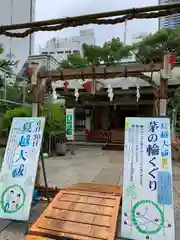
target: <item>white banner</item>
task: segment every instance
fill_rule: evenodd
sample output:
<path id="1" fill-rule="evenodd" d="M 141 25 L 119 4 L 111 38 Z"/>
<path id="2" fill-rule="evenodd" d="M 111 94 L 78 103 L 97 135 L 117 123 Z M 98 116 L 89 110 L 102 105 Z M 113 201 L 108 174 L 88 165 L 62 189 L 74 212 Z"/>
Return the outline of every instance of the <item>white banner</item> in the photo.
<path id="1" fill-rule="evenodd" d="M 42 141 L 43 134 L 45 123 L 45 117 L 33 118 L 14 118 L 11 127 L 4 157 L 0 178 L 0 218 L 7 219 L 26 221 L 29 219 L 29 213 L 30 211 L 35 181 L 37 168 L 39 157 Z"/>
<path id="2" fill-rule="evenodd" d="M 142 118 L 126 118 L 125 134 L 124 157 L 123 195 L 122 214 L 122 220 L 121 233 L 122 237 L 137 240 L 175 240 L 174 223 L 173 190 L 172 173 L 171 143 L 170 120 L 167 118 Z"/>

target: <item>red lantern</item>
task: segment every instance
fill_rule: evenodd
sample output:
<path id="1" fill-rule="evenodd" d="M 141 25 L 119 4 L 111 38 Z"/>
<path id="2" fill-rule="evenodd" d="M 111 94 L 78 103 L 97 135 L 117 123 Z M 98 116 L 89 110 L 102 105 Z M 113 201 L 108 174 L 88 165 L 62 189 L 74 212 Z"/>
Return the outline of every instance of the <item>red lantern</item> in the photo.
<path id="1" fill-rule="evenodd" d="M 90 81 L 85 82 L 83 85 L 82 85 L 86 91 L 91 92 L 91 90 L 92 82 Z"/>

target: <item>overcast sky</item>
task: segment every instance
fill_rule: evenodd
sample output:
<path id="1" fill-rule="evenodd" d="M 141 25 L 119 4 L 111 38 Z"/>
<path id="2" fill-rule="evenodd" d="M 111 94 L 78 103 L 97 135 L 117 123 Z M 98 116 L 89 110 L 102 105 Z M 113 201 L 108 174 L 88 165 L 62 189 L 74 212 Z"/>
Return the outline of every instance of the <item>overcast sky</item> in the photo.
<path id="1" fill-rule="evenodd" d="M 158 0 L 153 0 L 149 1 L 143 0 L 64 0 L 36 0 L 36 20 L 41 20 L 65 17 L 86 14 L 123 9 L 135 7 L 140 7 L 158 4 Z M 123 41 L 124 29 L 124 23 L 113 26 L 109 25 L 104 26 L 92 25 L 80 27 L 85 29 L 89 28 L 93 28 L 95 32 L 96 40 L 96 44 L 102 44 L 113 37 L 120 37 Z M 136 34 L 155 32 L 158 26 L 158 19 L 153 19 L 151 20 L 133 20 L 128 22 L 127 29 L 127 42 L 131 42 L 132 36 Z M 36 34 L 36 44 L 40 44 L 43 46 L 47 40 L 54 36 L 66 37 L 70 36 L 79 35 L 79 28 L 71 28 L 56 32 L 44 32 Z"/>

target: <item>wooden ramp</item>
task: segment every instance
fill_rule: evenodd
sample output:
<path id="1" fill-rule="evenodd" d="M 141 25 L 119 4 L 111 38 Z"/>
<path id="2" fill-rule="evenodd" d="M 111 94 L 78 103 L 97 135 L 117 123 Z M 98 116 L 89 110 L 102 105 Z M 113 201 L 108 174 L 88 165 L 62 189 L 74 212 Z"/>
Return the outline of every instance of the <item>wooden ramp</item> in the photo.
<path id="1" fill-rule="evenodd" d="M 28 234 L 34 236 L 38 236 L 47 237 L 50 239 L 59 239 L 59 237 L 63 237 L 72 239 L 87 240 L 112 240 L 115 238 L 116 230 L 116 225 L 118 216 L 122 190 L 120 186 L 107 185 L 91 184 L 85 183 L 81 183 L 72 186 L 63 190 L 59 192 L 38 220 L 34 223 L 30 229 Z M 31 240 L 31 237 L 26 239 Z"/>

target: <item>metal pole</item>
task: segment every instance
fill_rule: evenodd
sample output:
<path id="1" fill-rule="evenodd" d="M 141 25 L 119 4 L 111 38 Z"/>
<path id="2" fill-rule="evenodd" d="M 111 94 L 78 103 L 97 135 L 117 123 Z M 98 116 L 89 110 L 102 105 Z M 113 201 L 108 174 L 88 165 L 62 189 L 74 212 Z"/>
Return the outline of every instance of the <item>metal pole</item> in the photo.
<path id="1" fill-rule="evenodd" d="M 48 78 L 48 117 L 49 121 L 51 121 L 52 115 L 52 84 L 49 82 L 51 81 L 49 77 Z M 50 130 L 48 137 L 48 152 L 49 156 L 51 156 L 51 152 L 53 151 L 51 151 L 52 143 L 52 139 L 51 132 Z M 50 72 L 50 60 L 48 57 L 48 72 Z"/>
<path id="2" fill-rule="evenodd" d="M 52 103 L 52 91 L 50 87 L 48 90 L 48 115 L 49 121 L 51 121 L 52 115 L 52 111 L 51 107 Z M 51 138 L 51 132 L 49 132 L 48 141 L 48 151 L 50 157 L 51 155 L 51 147 L 52 143 Z"/>
<path id="3" fill-rule="evenodd" d="M 124 35 L 124 45 L 126 45 L 127 35 L 127 18 L 125 21 Z"/>
<path id="4" fill-rule="evenodd" d="M 10 0 L 10 25 L 12 25 L 13 21 L 13 0 Z M 9 57 L 10 62 L 12 59 L 12 37 L 10 37 L 10 42 Z"/>
<path id="5" fill-rule="evenodd" d="M 6 100 L 7 92 L 7 84 L 6 77 L 6 73 L 4 73 L 4 100 Z"/>
<path id="6" fill-rule="evenodd" d="M 26 86 L 24 81 L 23 90 L 23 103 L 25 103 L 26 99 Z"/>

